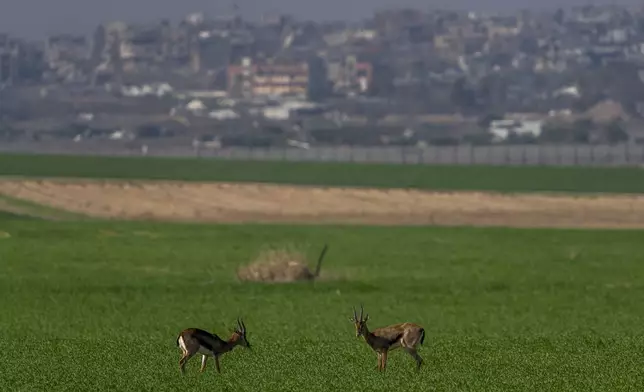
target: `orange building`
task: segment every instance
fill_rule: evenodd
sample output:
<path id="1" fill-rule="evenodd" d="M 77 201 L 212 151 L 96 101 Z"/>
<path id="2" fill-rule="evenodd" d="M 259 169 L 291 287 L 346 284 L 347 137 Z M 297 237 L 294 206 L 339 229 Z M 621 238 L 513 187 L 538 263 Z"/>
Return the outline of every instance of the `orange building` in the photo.
<path id="1" fill-rule="evenodd" d="M 298 62 L 273 64 L 269 63 L 255 64 L 251 63 L 250 59 L 244 59 L 241 65 L 233 65 L 228 67 L 228 92 L 230 96 L 247 97 L 273 95 L 296 96 L 306 96 L 309 87 L 310 77 L 311 77 L 309 67 L 307 62 Z"/>

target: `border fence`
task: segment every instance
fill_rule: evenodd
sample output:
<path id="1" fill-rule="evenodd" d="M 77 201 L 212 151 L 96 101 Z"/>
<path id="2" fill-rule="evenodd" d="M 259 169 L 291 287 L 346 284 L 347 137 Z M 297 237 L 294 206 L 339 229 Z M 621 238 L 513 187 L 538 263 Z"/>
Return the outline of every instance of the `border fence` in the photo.
<path id="1" fill-rule="evenodd" d="M 410 146 L 367 147 L 361 146 L 332 146 L 304 148 L 288 147 L 238 147 L 216 148 L 194 147 L 188 144 L 172 144 L 155 141 L 146 144 L 141 142 L 125 144 L 108 141 L 48 142 L 0 142 L 0 153 L 54 154 L 71 155 L 120 156 L 197 157 L 207 159 L 309 162 L 339 162 L 444 165 L 535 165 L 562 166 L 644 166 L 644 144 L 594 145 L 505 145 L 475 146 L 469 145 L 416 147 Z"/>

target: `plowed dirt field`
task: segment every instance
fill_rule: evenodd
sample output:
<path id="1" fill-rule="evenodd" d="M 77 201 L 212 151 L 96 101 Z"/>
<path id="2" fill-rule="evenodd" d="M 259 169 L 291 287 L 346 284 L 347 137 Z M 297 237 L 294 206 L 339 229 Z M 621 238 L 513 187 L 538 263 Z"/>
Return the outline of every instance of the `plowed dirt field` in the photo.
<path id="1" fill-rule="evenodd" d="M 73 180 L 0 180 L 0 194 L 33 202 L 59 209 L 101 218 L 217 222 L 288 222 L 313 223 L 412 224 L 530 227 L 590 227 L 621 228 L 644 227 L 644 195 L 616 195 L 582 196 L 543 194 L 505 194 L 474 192 L 435 192 L 399 189 L 331 188 L 239 183 L 189 183 L 166 181 L 141 181 Z"/>

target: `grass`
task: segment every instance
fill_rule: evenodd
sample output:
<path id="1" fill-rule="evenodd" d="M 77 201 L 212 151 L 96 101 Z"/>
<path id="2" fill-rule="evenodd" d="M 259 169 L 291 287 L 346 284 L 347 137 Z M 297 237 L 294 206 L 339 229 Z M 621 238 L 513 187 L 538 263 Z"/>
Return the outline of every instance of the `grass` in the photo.
<path id="1" fill-rule="evenodd" d="M 4 216 L 9 217 L 27 219 L 67 220 L 78 220 L 87 219 L 84 215 L 62 210 L 6 195 L 0 194 L 0 219 Z"/>
<path id="2" fill-rule="evenodd" d="M 118 157 L 109 157 L 2 154 L 0 158 L 0 176 L 41 177 L 67 177 L 212 181 L 266 182 L 313 185 L 389 187 L 446 190 L 483 190 L 513 192 L 547 191 L 558 192 L 583 192 L 644 193 L 644 171 L 638 168 L 558 167 L 465 166 L 441 166 L 366 164 L 232 161 L 190 158 Z"/>
<path id="3" fill-rule="evenodd" d="M 20 213 L 9 211 L 5 211 L 0 209 L 0 220 L 5 220 L 14 219 L 12 220 L 19 219 L 39 219 L 22 213 Z"/>
<path id="4" fill-rule="evenodd" d="M 512 230 L 508 229 L 251 226 L 224 226 L 105 222 L 68 222 L 36 221 L 0 219 L 0 231 L 11 234 L 0 239 L 0 351 L 4 353 L 0 391 L 190 391 L 213 390 L 236 391 L 333 390 L 484 391 L 641 391 L 644 386 L 642 363 L 644 345 L 644 244 L 641 231 Z M 335 278 L 310 284 L 268 285 L 236 282 L 234 270 L 241 263 L 248 263 L 265 245 L 306 244 L 316 253 L 324 242 L 330 243 L 324 270 Z M 376 358 L 365 343 L 357 338 L 349 320 L 352 306 L 364 303 L 372 328 L 405 320 L 418 322 L 426 328 L 427 337 L 420 353 L 426 360 L 422 372 L 414 373 L 412 359 L 398 350 L 391 354 L 386 375 L 376 373 Z M 195 326 L 226 336 L 238 315 L 245 317 L 253 352 L 238 348 L 222 357 L 222 374 L 217 374 L 211 361 L 205 374 L 198 374 L 198 357 L 190 361 L 186 378 L 178 373 L 179 350 L 174 343 L 180 329 Z"/>

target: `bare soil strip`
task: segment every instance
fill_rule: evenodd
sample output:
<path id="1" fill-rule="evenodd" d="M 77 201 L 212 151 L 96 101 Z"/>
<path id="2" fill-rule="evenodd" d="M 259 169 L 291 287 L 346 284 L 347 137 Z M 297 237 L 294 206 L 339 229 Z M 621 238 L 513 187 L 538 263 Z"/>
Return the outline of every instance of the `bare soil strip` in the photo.
<path id="1" fill-rule="evenodd" d="M 609 228 L 644 228 L 644 195 L 578 195 L 520 194 L 513 195 L 478 192 L 435 192 L 397 189 L 331 188 L 261 184 L 215 183 L 187 183 L 167 181 L 136 181 L 48 180 L 10 180 L 0 180 L 0 194 L 72 212 L 100 218 L 177 221 L 230 222 L 346 223 L 392 225 L 451 225 L 529 227 Z"/>

